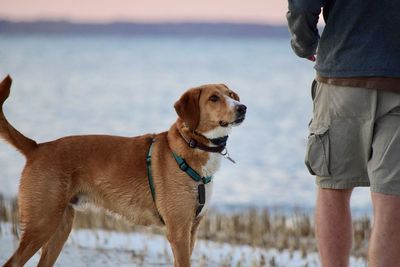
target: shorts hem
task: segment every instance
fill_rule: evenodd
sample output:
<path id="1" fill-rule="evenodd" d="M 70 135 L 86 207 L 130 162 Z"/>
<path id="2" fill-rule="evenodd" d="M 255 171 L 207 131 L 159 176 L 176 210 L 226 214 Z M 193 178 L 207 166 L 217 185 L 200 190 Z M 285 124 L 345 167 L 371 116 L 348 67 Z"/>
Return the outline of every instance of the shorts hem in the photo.
<path id="1" fill-rule="evenodd" d="M 397 189 L 390 188 L 374 185 L 372 185 L 371 188 L 371 192 L 383 194 L 388 195 L 393 195 L 400 196 L 400 190 L 395 190 Z"/>
<path id="2" fill-rule="evenodd" d="M 327 189 L 351 189 L 355 187 L 369 187 L 371 183 L 363 181 L 345 182 L 328 182 L 324 181 L 322 182 L 317 179 L 316 183 L 320 188 Z"/>

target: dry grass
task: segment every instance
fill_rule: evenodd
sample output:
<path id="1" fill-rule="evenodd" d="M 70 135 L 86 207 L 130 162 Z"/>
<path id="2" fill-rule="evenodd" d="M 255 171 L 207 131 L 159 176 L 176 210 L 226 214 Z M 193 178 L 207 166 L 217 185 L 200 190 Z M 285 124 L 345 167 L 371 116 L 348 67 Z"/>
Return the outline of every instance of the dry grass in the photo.
<path id="1" fill-rule="evenodd" d="M 291 212 L 284 212 L 277 210 L 248 208 L 243 209 L 239 212 L 210 212 L 203 221 L 198 233 L 198 238 L 212 241 L 223 242 L 234 244 L 243 244 L 256 247 L 269 248 L 274 248 L 279 250 L 300 251 L 305 258 L 308 253 L 317 251 L 315 241 L 313 219 L 309 213 L 298 210 Z M 96 211 L 89 211 L 84 213 L 78 212 L 73 227 L 78 228 L 114 230 L 127 232 L 134 231 L 142 231 L 144 227 L 132 226 L 125 221 L 107 213 Z M 371 223 L 369 217 L 362 217 L 353 220 L 354 230 L 354 236 L 353 255 L 357 257 L 366 257 L 367 245 L 371 230 Z M 16 235 L 18 234 L 18 206 L 16 200 L 5 200 L 0 194 L 0 221 L 9 222 L 13 223 L 13 230 Z M 160 228 L 155 227 L 150 230 L 157 234 L 165 232 Z"/>

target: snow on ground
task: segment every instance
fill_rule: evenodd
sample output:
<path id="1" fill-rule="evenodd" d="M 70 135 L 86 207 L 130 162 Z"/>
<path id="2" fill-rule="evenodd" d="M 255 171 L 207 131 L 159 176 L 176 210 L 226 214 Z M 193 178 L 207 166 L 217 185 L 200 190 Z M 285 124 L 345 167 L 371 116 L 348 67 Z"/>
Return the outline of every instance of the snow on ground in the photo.
<path id="1" fill-rule="evenodd" d="M 167 240 L 164 236 L 145 233 L 126 233 L 96 230 L 73 230 L 61 254 L 56 262 L 56 266 L 75 267 L 93 266 L 100 267 L 117 266 L 121 267 L 126 266 L 136 267 L 143 266 L 173 266 L 173 257 Z M 264 249 L 241 245 L 235 245 L 199 240 L 192 257 L 192 266 L 197 267 L 240 266 L 251 266 L 310 267 L 320 267 L 317 254 L 312 253 L 303 258 L 300 252 L 278 251 L 274 249 Z M 4 263 L 11 254 L 19 241 L 11 234 L 11 224 L 0 224 L 0 263 Z M 350 267 L 365 267 L 366 263 L 362 260 L 352 258 Z M 38 252 L 25 266 L 36 266 L 40 256 Z"/>

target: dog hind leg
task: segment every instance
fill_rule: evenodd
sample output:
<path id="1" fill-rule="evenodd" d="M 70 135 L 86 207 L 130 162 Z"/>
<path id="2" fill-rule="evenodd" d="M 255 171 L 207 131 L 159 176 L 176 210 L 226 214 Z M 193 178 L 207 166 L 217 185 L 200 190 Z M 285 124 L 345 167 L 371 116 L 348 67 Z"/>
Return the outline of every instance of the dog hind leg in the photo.
<path id="1" fill-rule="evenodd" d="M 10 259 L 5 263 L 3 267 L 19 267 L 24 265 L 49 239 L 53 234 L 57 227 L 52 227 L 50 226 L 55 225 L 54 222 L 49 222 L 49 226 L 37 227 L 31 224 L 27 224 L 24 229 L 17 249 Z M 50 218 L 53 220 L 58 220 L 55 218 Z"/>
<path id="2" fill-rule="evenodd" d="M 42 252 L 40 260 L 37 267 L 48 267 L 53 266 L 59 255 L 72 229 L 73 222 L 75 210 L 69 205 L 65 210 L 62 220 L 58 227 L 56 231 L 50 239 L 42 248 Z"/>
<path id="3" fill-rule="evenodd" d="M 25 171 L 21 180 L 19 196 L 19 202 L 20 222 L 22 229 L 22 235 L 17 249 L 4 266 L 9 267 L 23 266 L 42 246 L 46 244 L 58 229 L 68 205 L 68 185 L 60 186 L 60 179 L 40 179 L 31 168 L 30 170 Z M 49 176 L 52 177 L 60 177 L 58 176 Z"/>

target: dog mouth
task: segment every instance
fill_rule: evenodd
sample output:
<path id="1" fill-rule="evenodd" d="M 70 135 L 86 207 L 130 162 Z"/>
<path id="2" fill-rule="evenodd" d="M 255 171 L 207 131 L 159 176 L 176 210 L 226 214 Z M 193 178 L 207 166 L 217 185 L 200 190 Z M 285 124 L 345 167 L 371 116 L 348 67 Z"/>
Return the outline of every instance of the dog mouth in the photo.
<path id="1" fill-rule="evenodd" d="M 241 115 L 243 116 L 239 116 L 234 122 L 233 125 L 240 125 L 245 119 L 245 115 Z"/>
<path id="2" fill-rule="evenodd" d="M 237 126 L 241 124 L 245 119 L 245 115 L 241 115 L 237 117 L 233 122 L 221 121 L 219 123 L 220 126 L 223 127 L 227 127 L 231 125 L 233 126 Z"/>

